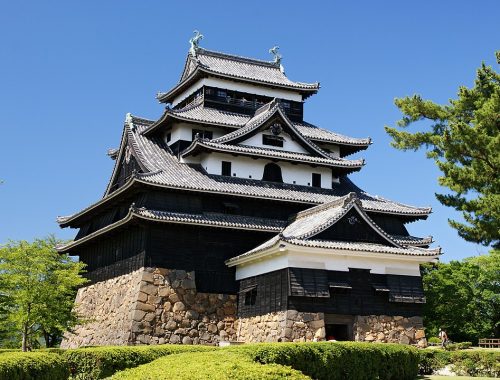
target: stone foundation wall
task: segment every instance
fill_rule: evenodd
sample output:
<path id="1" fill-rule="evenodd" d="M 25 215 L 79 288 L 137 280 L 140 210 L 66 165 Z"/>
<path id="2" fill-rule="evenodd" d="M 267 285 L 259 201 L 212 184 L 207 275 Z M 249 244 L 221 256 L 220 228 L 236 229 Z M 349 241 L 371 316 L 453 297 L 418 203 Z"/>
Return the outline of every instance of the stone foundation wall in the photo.
<path id="1" fill-rule="evenodd" d="M 205 344 L 214 345 L 221 341 L 264 342 L 297 342 L 302 341 L 325 340 L 325 320 L 323 313 L 309 313 L 292 310 L 277 312 L 259 316 L 237 319 L 237 295 L 198 293 L 196 289 L 194 272 L 156 268 L 142 268 L 131 273 L 101 282 L 79 289 L 76 299 L 76 310 L 87 322 L 65 335 L 61 348 L 72 348 L 91 345 L 122 345 L 145 344 Z M 359 341 L 427 345 L 421 317 L 379 316 L 355 316 L 353 328 L 354 340 Z"/>
<path id="2" fill-rule="evenodd" d="M 417 345 L 423 347 L 427 346 L 427 342 L 424 331 L 422 318 L 417 316 L 408 318 L 397 316 L 380 316 L 373 315 L 369 316 L 356 316 L 353 329 L 355 341 L 396 343 Z"/>
<path id="3" fill-rule="evenodd" d="M 73 333 L 66 333 L 61 345 L 62 348 L 75 348 L 88 345 L 124 345 L 129 343 L 132 323 L 132 316 L 136 306 L 135 301 L 141 285 L 143 269 L 128 274 L 78 289 L 75 304 L 75 310 L 87 323 L 76 327 Z"/>
<path id="4" fill-rule="evenodd" d="M 304 313 L 293 310 L 284 311 L 246 318 L 242 318 L 238 320 L 238 340 L 248 343 L 255 342 L 288 342 L 311 341 L 315 338 L 320 341 L 325 338 L 324 317 L 322 313 Z"/>
<path id="5" fill-rule="evenodd" d="M 142 268 L 134 272 L 82 288 L 78 292 L 76 300 L 76 310 L 88 323 L 77 327 L 71 335 L 67 333 L 60 347 L 73 348 L 85 345 L 120 345 L 173 343 L 178 344 L 216 344 L 221 340 L 236 340 L 236 295 L 198 293 L 196 290 L 194 273 L 181 270 L 170 270 L 159 268 Z"/>

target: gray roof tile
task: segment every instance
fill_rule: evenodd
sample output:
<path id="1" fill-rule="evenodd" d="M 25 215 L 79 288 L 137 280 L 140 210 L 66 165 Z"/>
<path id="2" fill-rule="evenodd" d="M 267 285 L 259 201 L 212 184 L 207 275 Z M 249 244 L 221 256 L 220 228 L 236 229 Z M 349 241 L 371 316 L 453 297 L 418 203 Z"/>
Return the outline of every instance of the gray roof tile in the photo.
<path id="1" fill-rule="evenodd" d="M 413 218 L 426 218 L 431 211 L 430 207 L 415 207 L 368 194 L 356 186 L 346 177 L 340 177 L 340 184 L 334 184 L 334 188 L 326 189 L 240 178 L 211 175 L 198 168 L 180 162 L 171 152 L 161 139 L 144 136 L 143 131 L 151 125 L 154 121 L 132 117 L 132 120 L 126 123 L 124 133 L 128 140 L 128 144 L 136 157 L 146 169 L 146 173 L 138 174 L 129 182 L 139 182 L 171 188 L 246 196 L 251 197 L 280 200 L 312 204 L 320 204 L 336 200 L 351 192 L 355 192 L 362 203 L 364 209 L 369 212 L 384 213 L 407 216 Z M 69 225 L 71 221 L 112 198 L 114 193 L 109 189 L 102 200 L 71 216 L 61 220 L 61 224 Z M 125 150 L 125 138 L 119 151 Z"/>

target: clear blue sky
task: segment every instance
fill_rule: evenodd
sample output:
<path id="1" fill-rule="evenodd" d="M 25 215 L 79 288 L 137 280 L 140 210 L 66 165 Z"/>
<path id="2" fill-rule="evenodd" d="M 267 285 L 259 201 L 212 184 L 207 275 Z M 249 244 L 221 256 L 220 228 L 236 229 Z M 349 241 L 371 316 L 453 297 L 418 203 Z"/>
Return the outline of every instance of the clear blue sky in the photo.
<path id="1" fill-rule="evenodd" d="M 168 90 L 179 78 L 193 30 L 197 28 L 206 36 L 201 45 L 210 49 L 270 60 L 268 49 L 278 43 L 287 74 L 293 81 L 321 81 L 322 90 L 306 102 L 305 120 L 348 136 L 373 137 L 374 145 L 357 156 L 366 158 L 367 164 L 361 172 L 351 176 L 355 182 L 369 192 L 414 205 L 431 205 L 434 211 L 428 220 L 409 224 L 410 233 L 419 236 L 432 235 L 445 252 L 442 259 L 446 261 L 487 252 L 486 248 L 463 242 L 447 224 L 447 219 L 458 217 L 457 213 L 438 204 L 433 193 L 441 191 L 436 180 L 438 173 L 433 163 L 424 158 L 424 152 L 400 152 L 390 147 L 383 125 L 393 125 L 400 115 L 393 103 L 394 98 L 417 93 L 442 104 L 455 95 L 459 85 L 471 85 L 481 60 L 494 65 L 494 51 L 500 48 L 500 1 L 296 1 L 243 2 L 239 1 L 121 1 L 3 1 L 0 6 L 0 99 L 1 121 L 0 150 L 0 178 L 6 181 L 0 187 L 0 244 L 12 239 L 31 239 L 53 233 L 62 238 L 71 239 L 76 231 L 59 229 L 55 222 L 55 216 L 71 214 L 98 200 L 103 193 L 114 163 L 106 156 L 107 149 L 118 146 L 126 112 L 149 118 L 158 118 L 163 110 L 154 97 L 156 92 Z"/>

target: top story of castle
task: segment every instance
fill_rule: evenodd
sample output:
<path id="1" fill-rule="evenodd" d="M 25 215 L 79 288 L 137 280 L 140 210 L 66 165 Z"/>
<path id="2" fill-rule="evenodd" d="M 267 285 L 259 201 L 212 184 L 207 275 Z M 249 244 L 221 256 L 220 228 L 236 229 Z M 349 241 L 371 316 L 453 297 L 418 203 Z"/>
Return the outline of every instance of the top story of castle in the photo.
<path id="1" fill-rule="evenodd" d="M 81 211 L 58 219 L 60 226 L 80 229 L 73 242 L 58 248 L 60 252 L 76 255 L 87 264 L 87 276 L 92 282 L 78 292 L 79 307 L 96 320 L 92 326 L 68 339 L 68 345 L 151 343 L 165 342 L 212 343 L 225 339 L 253 341 L 310 339 L 314 336 L 362 340 L 376 333 L 367 321 L 368 316 L 388 316 L 390 324 L 396 319 L 413 320 L 414 336 L 420 325 L 421 304 L 425 302 L 419 271 L 419 264 L 437 259 L 440 250 L 428 248 L 433 238 L 411 236 L 406 229 L 406 223 L 428 218 L 430 208 L 414 207 L 369 194 L 356 186 L 347 176 L 363 167 L 364 160 L 350 157 L 370 147 L 371 139 L 348 137 L 308 123 L 303 118 L 304 101 L 319 90 L 319 83 L 294 82 L 286 76 L 276 47 L 270 50 L 274 57 L 273 61 L 258 60 L 206 50 L 198 46 L 202 35 L 196 34 L 191 44 L 179 82 L 170 91 L 157 94 L 158 100 L 166 105 L 163 115 L 156 121 L 127 114 L 119 148 L 108 151 L 115 165 L 103 198 Z M 256 318 L 270 315 L 284 328 L 278 332 L 254 333 L 251 327 Z M 98 287 L 121 284 L 129 293 L 117 290 L 116 305 L 128 305 L 125 312 L 106 304 Z M 155 289 L 130 291 L 129 277 L 138 272 L 144 286 L 149 280 Z M 122 333 L 102 337 L 103 325 L 110 331 L 118 319 Z M 294 329 L 301 317 L 306 327 Z M 165 328 L 170 320 L 178 324 L 172 329 Z M 400 333 L 394 338 L 381 341 L 401 341 Z M 103 303 L 98 310 L 86 305 Z M 207 326 L 211 323 L 217 326 L 210 331 Z"/>

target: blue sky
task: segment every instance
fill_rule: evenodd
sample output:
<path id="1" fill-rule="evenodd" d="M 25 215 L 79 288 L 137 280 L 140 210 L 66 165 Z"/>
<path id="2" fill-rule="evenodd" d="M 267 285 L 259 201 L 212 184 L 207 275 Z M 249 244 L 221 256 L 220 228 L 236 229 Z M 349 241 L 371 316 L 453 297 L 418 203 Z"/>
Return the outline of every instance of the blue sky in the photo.
<path id="1" fill-rule="evenodd" d="M 487 248 L 464 242 L 447 224 L 447 219 L 460 217 L 457 213 L 438 204 L 433 193 L 442 191 L 437 184 L 438 171 L 432 161 L 424 159 L 424 152 L 399 152 L 389 146 L 390 140 L 383 130 L 384 125 L 393 125 L 400 115 L 393 102 L 394 98 L 418 93 L 426 98 L 442 103 L 455 96 L 459 85 L 471 86 L 481 61 L 494 65 L 494 51 L 500 49 L 500 1 L 382 1 L 235 2 L 126 1 L 4 1 L 0 3 L 0 108 L 1 112 L 0 177 L 5 181 L 0 187 L 0 244 L 12 239 L 31 239 L 53 233 L 64 239 L 71 239 L 76 231 L 59 229 L 55 222 L 56 216 L 74 213 L 101 198 L 114 163 L 106 156 L 107 149 L 118 145 L 126 112 L 153 119 L 159 117 L 163 108 L 154 97 L 158 91 L 166 91 L 177 82 L 189 47 L 188 42 L 194 28 L 206 35 L 200 46 L 215 50 L 269 60 L 268 49 L 276 44 L 280 46 L 287 75 L 293 80 L 309 82 L 320 81 L 322 89 L 305 104 L 305 119 L 319 126 L 348 135 L 373 138 L 375 144 L 357 156 L 366 158 L 367 164 L 361 172 L 353 175 L 353 180 L 368 192 L 413 205 L 432 206 L 434 210 L 429 219 L 408 225 L 410 232 L 418 236 L 432 235 L 444 251 L 443 261 L 485 253 Z"/>

